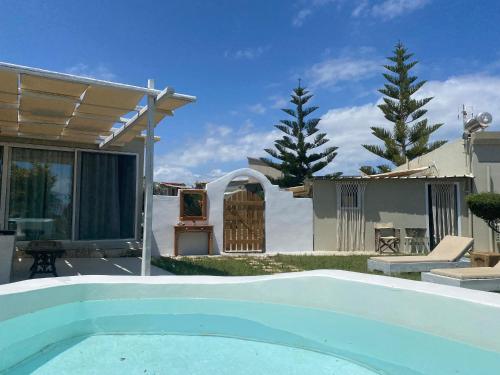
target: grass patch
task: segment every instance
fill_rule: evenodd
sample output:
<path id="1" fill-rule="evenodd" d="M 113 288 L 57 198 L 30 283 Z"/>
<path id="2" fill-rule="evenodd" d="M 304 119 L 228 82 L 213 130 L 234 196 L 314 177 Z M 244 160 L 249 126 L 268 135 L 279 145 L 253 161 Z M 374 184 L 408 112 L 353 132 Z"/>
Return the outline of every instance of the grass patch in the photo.
<path id="1" fill-rule="evenodd" d="M 370 256 L 363 255 L 343 256 L 286 255 L 276 255 L 274 256 L 230 256 L 208 257 L 193 257 L 195 256 L 172 258 L 168 257 L 156 258 L 152 261 L 153 265 L 157 266 L 177 275 L 203 275 L 226 276 L 248 276 L 269 274 L 287 272 L 296 272 L 308 270 L 323 269 L 334 269 L 365 273 L 372 273 L 367 271 L 367 261 Z M 397 275 L 397 277 L 414 280 L 420 280 L 420 273 L 404 273 Z"/>

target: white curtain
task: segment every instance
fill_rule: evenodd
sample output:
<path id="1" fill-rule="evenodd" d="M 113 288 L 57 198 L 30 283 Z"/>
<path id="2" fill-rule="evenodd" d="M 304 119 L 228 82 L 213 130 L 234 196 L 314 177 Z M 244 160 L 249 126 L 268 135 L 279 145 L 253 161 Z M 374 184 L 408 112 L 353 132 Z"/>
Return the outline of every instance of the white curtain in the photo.
<path id="1" fill-rule="evenodd" d="M 435 244 L 439 243 L 445 235 L 458 235 L 458 219 L 456 209 L 457 204 L 455 190 L 455 185 L 452 183 L 438 183 L 431 185 L 432 215 L 434 226 L 434 239 Z"/>
<path id="2" fill-rule="evenodd" d="M 364 205 L 364 193 L 366 184 L 357 182 L 342 182 L 337 184 L 337 250 L 342 251 L 359 251 L 365 249 L 365 228 Z"/>

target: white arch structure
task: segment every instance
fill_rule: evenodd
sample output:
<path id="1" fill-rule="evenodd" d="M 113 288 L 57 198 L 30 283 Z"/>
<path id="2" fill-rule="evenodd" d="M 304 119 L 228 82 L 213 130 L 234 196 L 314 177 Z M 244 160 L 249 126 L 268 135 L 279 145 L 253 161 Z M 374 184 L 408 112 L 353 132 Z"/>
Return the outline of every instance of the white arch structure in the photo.
<path id="1" fill-rule="evenodd" d="M 224 194 L 229 183 L 239 177 L 250 177 L 260 183 L 263 188 L 265 196 L 265 253 L 305 252 L 313 250 L 313 219 L 312 198 L 294 198 L 292 192 L 281 190 L 270 182 L 265 175 L 255 170 L 247 168 L 243 168 L 231 172 L 220 178 L 207 184 L 208 220 L 214 229 L 213 254 L 223 254 L 223 226 Z"/>

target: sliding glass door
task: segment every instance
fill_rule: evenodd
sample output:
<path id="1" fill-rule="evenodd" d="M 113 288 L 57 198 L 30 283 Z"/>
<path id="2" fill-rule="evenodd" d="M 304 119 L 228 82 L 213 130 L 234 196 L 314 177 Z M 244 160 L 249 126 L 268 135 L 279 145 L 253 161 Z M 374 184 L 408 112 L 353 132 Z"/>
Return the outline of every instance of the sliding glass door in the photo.
<path id="1" fill-rule="evenodd" d="M 12 147 L 11 151 L 10 170 L 10 183 L 8 207 L 8 228 L 16 231 L 18 240 L 51 239 L 71 239 L 72 227 L 72 214 L 74 153 L 72 152 Z"/>
<path id="2" fill-rule="evenodd" d="M 81 152 L 80 162 L 78 232 L 78 239 L 83 240 L 116 239 L 127 239 L 135 237 L 136 200 L 136 155 L 85 152 Z"/>

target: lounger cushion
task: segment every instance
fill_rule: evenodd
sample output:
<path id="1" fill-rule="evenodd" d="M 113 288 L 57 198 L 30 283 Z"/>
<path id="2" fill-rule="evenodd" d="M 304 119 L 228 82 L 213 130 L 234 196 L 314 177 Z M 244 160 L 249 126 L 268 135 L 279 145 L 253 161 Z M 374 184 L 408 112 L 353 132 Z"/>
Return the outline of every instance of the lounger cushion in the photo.
<path id="1" fill-rule="evenodd" d="M 481 279 L 500 278 L 500 268 L 496 267 L 472 267 L 470 268 L 444 269 L 437 269 L 431 270 L 431 273 L 439 275 L 458 279 L 462 280 L 469 279 Z"/>
<path id="2" fill-rule="evenodd" d="M 429 253 L 428 257 L 433 259 L 445 259 L 449 261 L 455 261 L 459 259 L 464 255 L 466 251 L 472 247 L 473 242 L 473 238 L 466 237 L 452 236 L 447 235 L 443 238 L 431 253 Z"/>
<path id="3" fill-rule="evenodd" d="M 383 262 L 392 263 L 410 263 L 433 262 L 450 262 L 457 261 L 464 255 L 466 251 L 470 249 L 473 243 L 473 238 L 454 236 L 448 236 L 450 235 L 444 237 L 432 252 L 425 256 L 388 256 L 372 257 L 371 259 Z"/>

